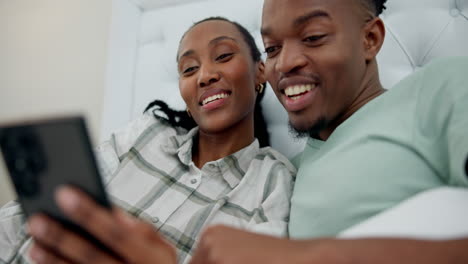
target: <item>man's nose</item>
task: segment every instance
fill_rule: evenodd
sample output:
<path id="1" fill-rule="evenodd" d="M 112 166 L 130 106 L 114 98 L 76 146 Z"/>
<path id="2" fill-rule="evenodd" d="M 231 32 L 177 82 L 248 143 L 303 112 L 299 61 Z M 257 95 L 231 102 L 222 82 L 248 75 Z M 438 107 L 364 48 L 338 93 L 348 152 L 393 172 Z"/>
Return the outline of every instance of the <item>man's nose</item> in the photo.
<path id="1" fill-rule="evenodd" d="M 285 74 L 294 72 L 305 66 L 307 63 L 307 59 L 303 53 L 302 49 L 298 44 L 294 43 L 285 43 L 281 49 L 278 59 L 275 66 L 275 71 Z"/>
<path id="2" fill-rule="evenodd" d="M 199 71 L 198 82 L 199 87 L 205 87 L 210 85 L 220 80 L 220 75 L 216 68 L 210 65 L 205 65 L 201 67 Z"/>

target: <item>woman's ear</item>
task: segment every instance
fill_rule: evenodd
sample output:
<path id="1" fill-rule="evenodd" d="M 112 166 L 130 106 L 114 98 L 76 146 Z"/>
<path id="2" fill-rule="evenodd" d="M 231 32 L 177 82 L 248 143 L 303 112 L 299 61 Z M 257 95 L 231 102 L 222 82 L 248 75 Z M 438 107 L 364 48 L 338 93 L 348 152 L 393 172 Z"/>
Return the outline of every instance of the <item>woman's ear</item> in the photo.
<path id="1" fill-rule="evenodd" d="M 365 25 L 364 30 L 364 51 L 366 62 L 372 61 L 376 57 L 382 46 L 385 38 L 385 29 L 383 21 L 378 17 L 376 17 L 370 21 Z"/>
<path id="2" fill-rule="evenodd" d="M 256 81 L 256 85 L 265 83 L 266 82 L 265 71 L 265 65 L 263 61 L 258 61 L 260 62 L 257 62 Z"/>

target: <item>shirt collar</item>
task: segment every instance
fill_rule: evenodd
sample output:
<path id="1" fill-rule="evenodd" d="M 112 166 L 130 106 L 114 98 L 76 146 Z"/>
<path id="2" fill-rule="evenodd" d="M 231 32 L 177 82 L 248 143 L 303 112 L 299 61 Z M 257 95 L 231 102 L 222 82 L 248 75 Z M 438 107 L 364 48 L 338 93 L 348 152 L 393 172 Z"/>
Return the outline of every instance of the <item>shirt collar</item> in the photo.
<path id="1" fill-rule="evenodd" d="M 215 161 L 212 161 L 205 164 L 201 170 L 209 174 L 220 174 L 232 188 L 236 187 L 245 174 L 249 167 L 251 162 L 259 152 L 259 143 L 256 138 L 251 144 L 236 152 L 228 156 Z M 168 154 L 177 155 L 179 159 L 184 165 L 189 166 L 192 162 L 192 154 L 193 140 L 199 131 L 197 126 L 186 134 L 171 136 L 166 144 L 162 145 L 162 150 L 168 153 Z"/>
<path id="2" fill-rule="evenodd" d="M 198 132 L 198 127 L 195 127 L 185 134 L 170 136 L 168 142 L 162 146 L 162 150 L 169 154 L 177 155 L 179 159 L 184 165 L 189 166 L 192 159 L 192 154 L 191 152 L 193 144 L 193 139 Z"/>

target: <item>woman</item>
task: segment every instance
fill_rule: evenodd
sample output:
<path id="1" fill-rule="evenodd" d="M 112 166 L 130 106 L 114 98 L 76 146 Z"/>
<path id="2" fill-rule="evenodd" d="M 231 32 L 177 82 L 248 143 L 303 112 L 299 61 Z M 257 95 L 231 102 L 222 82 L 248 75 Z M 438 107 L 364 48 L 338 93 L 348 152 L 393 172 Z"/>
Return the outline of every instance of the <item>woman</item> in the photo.
<path id="1" fill-rule="evenodd" d="M 210 18 L 198 22 L 187 31 L 181 40 L 177 56 L 180 93 L 187 106 L 186 115 L 168 110 L 162 102 L 153 103 L 168 114 L 166 118 L 145 115 L 113 135 L 111 139 L 99 147 L 97 152 L 108 189 L 115 203 L 133 215 L 148 221 L 159 231 L 160 237 L 148 225 L 127 216 L 117 209 L 107 212 L 99 209 L 83 195 L 75 191 L 66 190 L 58 194 L 59 201 L 63 207 L 73 218 L 115 251 L 119 258 L 112 257 L 65 230 L 43 215 L 35 217 L 29 223 L 30 232 L 37 242 L 31 250 L 31 257 L 38 263 L 66 263 L 65 258 L 72 263 L 129 263 L 154 262 L 150 255 L 165 256 L 175 262 L 173 246 L 176 250 L 178 263 L 188 263 L 201 233 L 208 225 L 223 224 L 248 230 L 282 236 L 286 235 L 287 221 L 292 184 L 295 170 L 283 156 L 270 148 L 260 148 L 254 135 L 262 134 L 259 138 L 263 145 L 267 145 L 266 128 L 260 129 L 254 125 L 265 126 L 254 116 L 258 109 L 265 81 L 264 66 L 252 36 L 240 25 L 222 18 Z M 148 248 L 145 254 L 134 254 Z"/>

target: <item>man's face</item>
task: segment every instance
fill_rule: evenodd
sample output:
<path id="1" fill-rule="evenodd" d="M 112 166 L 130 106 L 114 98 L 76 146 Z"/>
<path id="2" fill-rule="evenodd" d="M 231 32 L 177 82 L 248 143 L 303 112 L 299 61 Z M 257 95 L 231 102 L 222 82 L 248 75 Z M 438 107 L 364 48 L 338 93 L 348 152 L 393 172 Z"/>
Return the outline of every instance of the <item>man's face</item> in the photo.
<path id="1" fill-rule="evenodd" d="M 361 6 L 358 0 L 265 0 L 263 11 L 262 26 L 262 36 L 267 55 L 266 64 L 266 76 L 276 95 L 288 113 L 291 125 L 298 131 L 317 134 L 347 111 L 360 92 L 365 73 L 366 63 L 364 56 L 363 42 L 364 36 L 362 29 L 365 23 Z"/>

